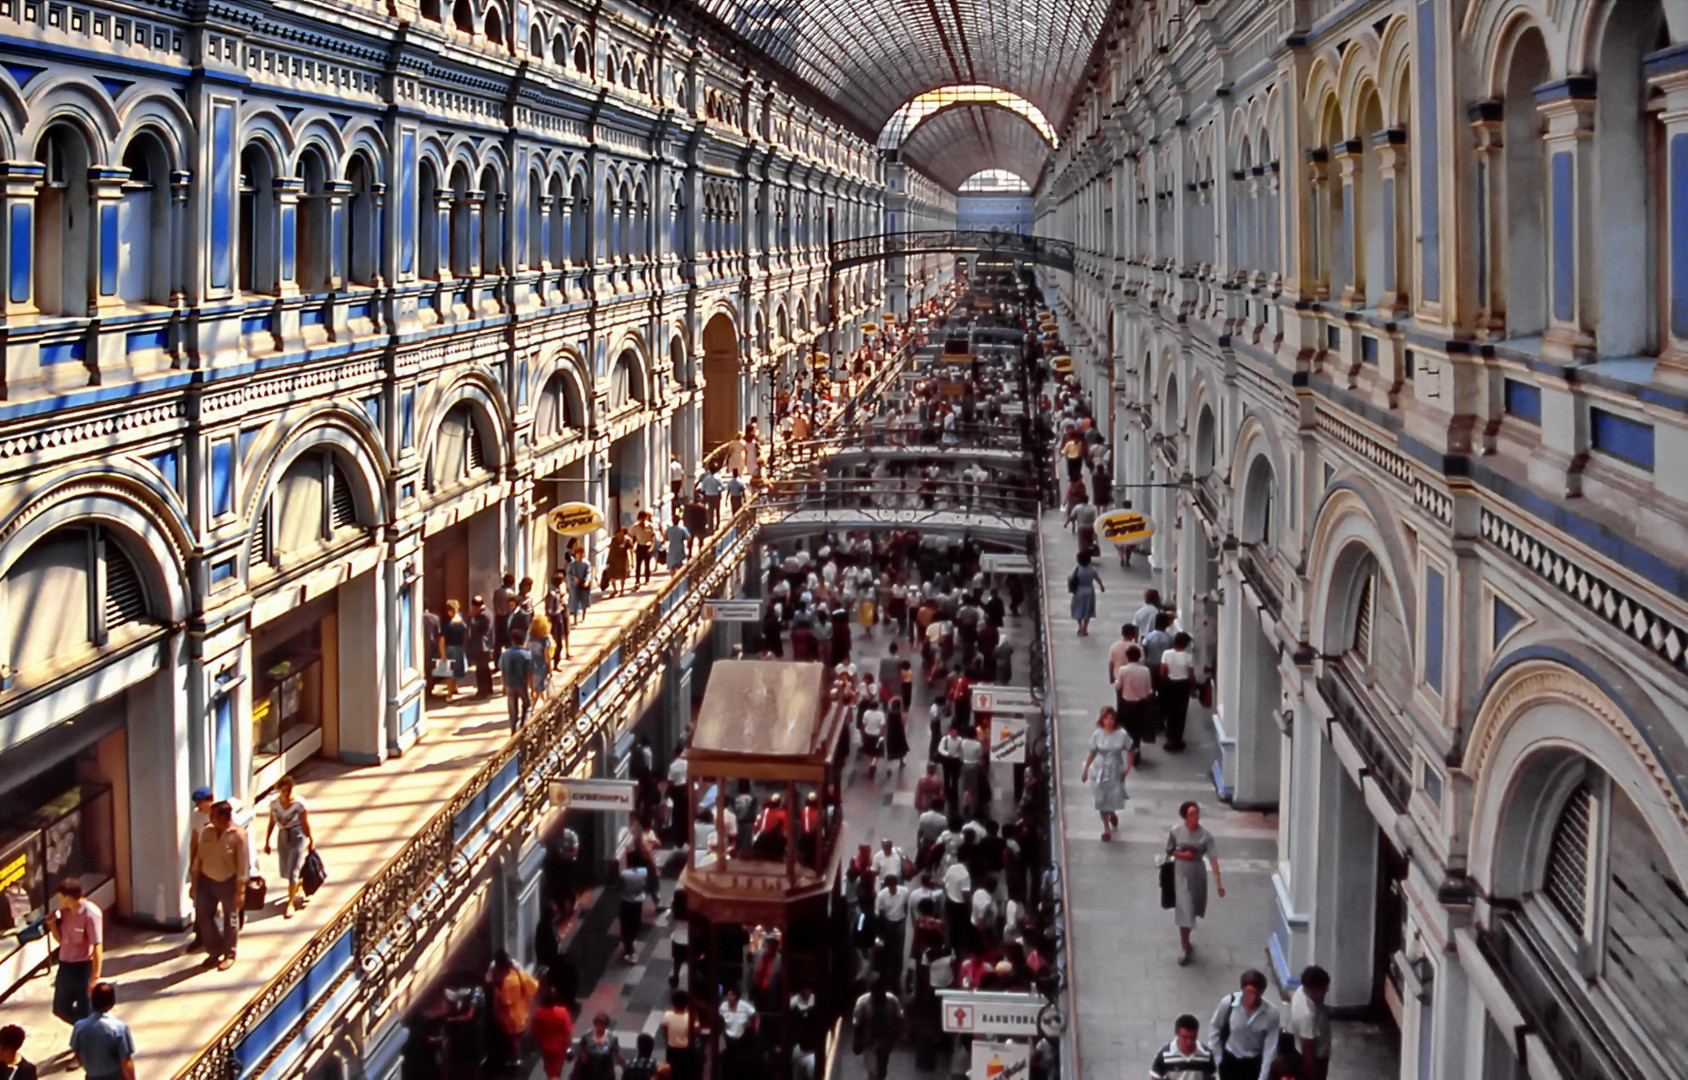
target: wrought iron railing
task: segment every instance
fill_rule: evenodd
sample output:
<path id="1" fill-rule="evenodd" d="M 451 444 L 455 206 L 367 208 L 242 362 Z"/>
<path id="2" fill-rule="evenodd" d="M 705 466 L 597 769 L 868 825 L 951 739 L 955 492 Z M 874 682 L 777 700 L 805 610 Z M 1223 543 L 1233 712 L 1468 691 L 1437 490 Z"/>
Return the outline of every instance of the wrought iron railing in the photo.
<path id="1" fill-rule="evenodd" d="M 614 716 L 625 697 L 638 692 L 661 661 L 664 643 L 700 620 L 704 601 L 731 577 L 755 535 L 757 509 L 755 495 L 704 542 L 702 548 L 615 637 L 537 706 L 529 722 L 489 758 L 397 853 L 176 1074 L 178 1080 L 228 1080 L 265 1071 L 321 1011 L 335 1001 L 342 1010 L 354 1000 L 384 1001 L 392 962 L 402 956 L 490 854 L 491 843 L 472 853 L 460 834 L 463 815 L 472 814 L 477 824 L 504 810 L 503 825 L 510 828 L 538 814 L 546 798 L 548 778 L 570 770 L 590 747 L 600 716 Z M 310 1003 L 285 1031 L 265 1031 L 262 1023 L 324 962 L 338 969 L 309 987 Z M 905 347 L 821 428 L 825 432 L 852 416 L 861 398 L 875 395 L 910 355 Z M 588 681 L 600 678 L 606 661 L 619 655 L 623 661 L 613 674 L 615 688 L 608 698 L 581 693 Z M 245 1043 L 259 1033 L 265 1043 L 250 1061 L 241 1057 Z M 339 992 L 352 977 L 363 983 L 353 999 L 341 999 Z M 515 783 L 496 787 L 514 765 Z M 336 966 L 334 958 L 348 952 L 350 962 Z M 520 800 L 513 809 L 504 806 L 511 797 Z"/>
<path id="2" fill-rule="evenodd" d="M 925 230 L 879 234 L 837 241 L 831 245 L 830 259 L 833 272 L 852 266 L 898 256 L 945 253 L 977 255 L 981 261 L 1028 261 L 1071 272 L 1075 264 L 1075 248 L 1071 242 L 1048 237 L 991 230 Z"/>

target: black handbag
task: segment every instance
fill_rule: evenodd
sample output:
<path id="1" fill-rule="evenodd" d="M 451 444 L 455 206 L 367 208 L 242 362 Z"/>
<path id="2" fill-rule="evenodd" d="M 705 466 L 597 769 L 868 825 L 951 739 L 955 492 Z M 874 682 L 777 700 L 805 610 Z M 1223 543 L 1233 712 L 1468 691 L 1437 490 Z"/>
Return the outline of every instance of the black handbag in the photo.
<path id="1" fill-rule="evenodd" d="M 1171 856 L 1167 854 L 1159 864 L 1159 876 L 1160 906 L 1164 909 L 1172 909 L 1176 907 L 1175 865 Z"/>
<path id="2" fill-rule="evenodd" d="M 306 896 L 313 896 L 326 881 L 326 873 L 324 865 L 316 849 L 312 848 L 308 853 L 300 869 L 301 886 Z"/>

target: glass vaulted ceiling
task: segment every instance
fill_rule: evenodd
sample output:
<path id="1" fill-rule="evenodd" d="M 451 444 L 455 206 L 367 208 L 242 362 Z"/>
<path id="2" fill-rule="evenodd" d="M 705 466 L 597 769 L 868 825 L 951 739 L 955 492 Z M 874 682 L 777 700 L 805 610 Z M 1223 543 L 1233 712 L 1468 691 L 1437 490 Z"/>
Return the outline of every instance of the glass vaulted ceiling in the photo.
<path id="1" fill-rule="evenodd" d="M 940 110 L 951 105 L 969 103 L 997 104 L 1026 118 L 1053 148 L 1058 146 L 1058 138 L 1042 111 L 1018 95 L 988 86 L 965 85 L 945 87 L 925 92 L 903 105 L 881 131 L 878 141 L 880 149 L 896 149 L 919 124 Z"/>
<path id="2" fill-rule="evenodd" d="M 929 90 L 952 85 L 983 85 L 1001 88 L 1027 99 L 1047 117 L 1063 117 L 1106 18 L 1109 0 L 721 0 L 682 0 L 713 17 L 777 63 L 832 100 L 866 130 L 877 132 L 905 103 Z"/>

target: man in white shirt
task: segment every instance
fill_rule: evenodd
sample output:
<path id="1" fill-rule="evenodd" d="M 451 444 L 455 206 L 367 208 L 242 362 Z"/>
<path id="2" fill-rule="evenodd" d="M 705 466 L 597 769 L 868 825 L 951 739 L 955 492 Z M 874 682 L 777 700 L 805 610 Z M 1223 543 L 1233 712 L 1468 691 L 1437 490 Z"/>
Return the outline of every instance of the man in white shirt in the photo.
<path id="1" fill-rule="evenodd" d="M 901 877 L 904 872 L 904 864 L 906 857 L 901 849 L 894 846 L 891 838 L 882 838 L 879 851 L 872 856 L 871 864 L 877 879 L 882 882 L 891 877 Z"/>
<path id="2" fill-rule="evenodd" d="M 1331 981 L 1329 973 L 1319 965 L 1310 965 L 1301 972 L 1300 985 L 1291 998 L 1288 1015 L 1288 1030 L 1295 1036 L 1304 1074 L 1309 1080 L 1326 1080 L 1329 1074 L 1331 1044 L 1331 1033 L 1328 1007 L 1323 1003 Z"/>
<path id="3" fill-rule="evenodd" d="M 677 503 L 683 488 L 685 470 L 677 455 L 672 455 L 668 468 L 670 487 L 672 496 Z"/>
<path id="4" fill-rule="evenodd" d="M 912 884 L 908 890 L 909 896 L 909 910 L 917 913 L 921 912 L 921 902 L 930 900 L 932 904 L 932 914 L 936 915 L 943 910 L 942 902 L 944 897 L 944 890 L 937 884 L 932 874 L 924 873 L 917 884 Z"/>
<path id="5" fill-rule="evenodd" d="M 879 936 L 883 944 L 883 971 L 894 985 L 900 980 L 906 943 L 906 932 L 910 895 L 909 890 L 902 888 L 895 872 L 881 879 L 885 882 L 875 899 L 875 911 L 879 924 Z"/>
<path id="6" fill-rule="evenodd" d="M 722 1025 L 724 1063 L 733 1066 L 726 1074 L 731 1076 L 739 1067 L 748 1065 L 757 1020 L 755 1007 L 741 998 L 737 986 L 728 986 L 719 1008 Z"/>
<path id="7" fill-rule="evenodd" d="M 957 861 L 945 871 L 943 878 L 945 920 L 948 926 L 950 942 L 957 947 L 968 940 L 967 933 L 970 926 L 970 895 L 972 891 L 971 876 L 965 863 Z"/>
<path id="8" fill-rule="evenodd" d="M 932 848 L 942 834 L 947 829 L 948 823 L 942 802 L 930 807 L 919 816 L 917 824 L 916 846 L 919 864 L 923 867 L 930 866 L 934 862 Z"/>

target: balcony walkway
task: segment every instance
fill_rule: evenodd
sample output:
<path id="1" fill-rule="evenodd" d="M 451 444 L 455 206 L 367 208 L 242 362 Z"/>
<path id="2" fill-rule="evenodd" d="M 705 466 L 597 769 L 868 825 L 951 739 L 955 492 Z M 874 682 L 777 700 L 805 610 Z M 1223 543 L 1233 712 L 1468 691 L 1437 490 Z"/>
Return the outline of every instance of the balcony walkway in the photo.
<path id="1" fill-rule="evenodd" d="M 220 1027 L 264 986 L 319 929 L 326 925 L 510 737 L 503 693 L 495 692 L 491 699 L 432 707 L 425 717 L 429 732 L 404 755 L 369 768 L 315 758 L 298 769 L 299 792 L 310 808 L 313 828 L 329 879 L 305 910 L 289 921 L 280 914 L 286 886 L 271 884 L 268 909 L 248 915 L 235 967 L 226 972 L 203 968 L 204 952 L 186 952 L 188 933 L 133 927 L 108 918 L 104 976 L 118 985 L 120 1015 L 135 1033 L 137 1076 L 158 1078 L 176 1075 Z M 565 663 L 558 682 L 602 657 L 622 627 L 651 603 L 668 578 L 665 572 L 638 590 L 598 600 L 570 632 L 572 662 Z M 30 1057 L 44 1061 L 63 1050 L 69 1028 L 52 1015 L 52 969 L 48 967 L 24 985 L 2 1006 L 5 1022 L 22 1024 L 30 1033 Z M 259 807 L 251 831 L 261 870 L 272 883 L 279 882 L 275 857 L 261 854 L 268 807 Z"/>

